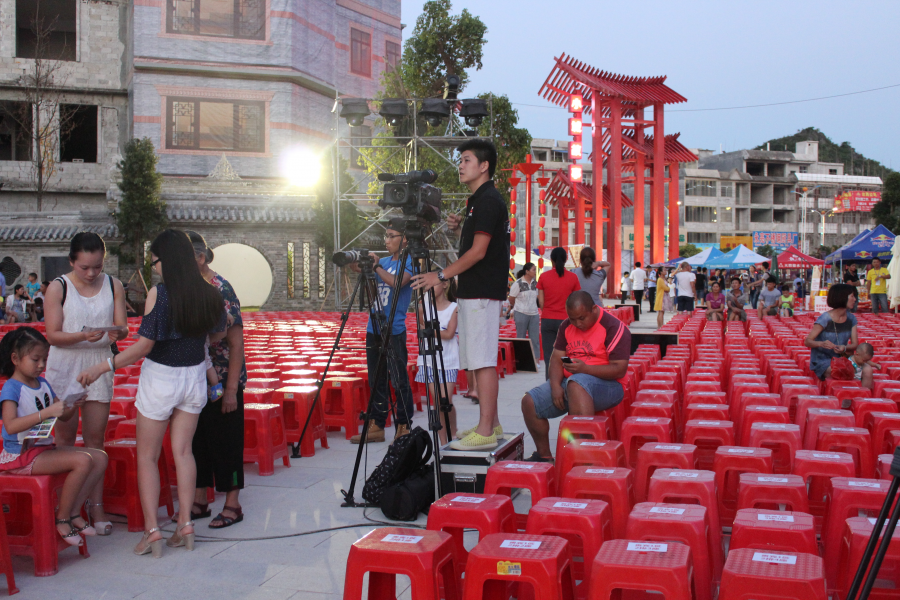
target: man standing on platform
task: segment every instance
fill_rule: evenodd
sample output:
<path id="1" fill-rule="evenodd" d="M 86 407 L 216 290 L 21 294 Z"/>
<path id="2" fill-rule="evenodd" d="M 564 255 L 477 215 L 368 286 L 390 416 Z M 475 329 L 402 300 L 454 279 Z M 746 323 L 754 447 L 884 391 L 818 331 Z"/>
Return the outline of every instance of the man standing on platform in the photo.
<path id="1" fill-rule="evenodd" d="M 550 372 L 549 380 L 527 392 L 522 401 L 522 410 L 526 425 L 537 448 L 528 460 L 534 462 L 553 462 L 549 441 L 549 420 L 565 415 L 592 416 L 597 412 L 613 408 L 621 402 L 624 396 L 623 382 L 627 372 L 631 348 L 631 333 L 626 325 L 594 303 L 590 295 L 583 291 L 575 291 L 569 297 L 565 305 L 568 318 L 560 326 L 552 354 L 549 358 Z"/>
<path id="2" fill-rule="evenodd" d="M 446 219 L 451 232 L 460 231 L 459 259 L 440 271 L 418 275 L 413 278 L 413 289 L 429 290 L 439 281 L 458 276 L 459 366 L 475 376 L 479 396 L 480 419 L 476 427 L 458 432 L 459 440 L 450 443 L 455 450 L 491 450 L 496 448 L 498 436 L 502 436 L 497 409 L 499 379 L 496 369 L 499 341 L 500 305 L 507 298 L 510 232 L 507 208 L 492 179 L 497 165 L 497 149 L 490 140 L 472 139 L 459 146 L 459 179 L 472 193 L 467 202 L 464 223 L 460 215 L 448 215 Z"/>
<path id="3" fill-rule="evenodd" d="M 647 276 L 646 271 L 642 269 L 642 262 L 635 262 L 635 268 L 631 275 L 633 283 L 633 293 L 636 304 L 641 307 Z"/>

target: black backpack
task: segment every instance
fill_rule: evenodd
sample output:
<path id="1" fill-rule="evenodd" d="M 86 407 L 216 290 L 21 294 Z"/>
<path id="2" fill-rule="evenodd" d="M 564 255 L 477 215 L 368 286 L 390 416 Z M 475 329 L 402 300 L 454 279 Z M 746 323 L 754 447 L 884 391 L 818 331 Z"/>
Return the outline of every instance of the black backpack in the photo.
<path id="1" fill-rule="evenodd" d="M 417 470 L 406 480 L 388 487 L 383 493 L 380 503 L 380 508 L 387 518 L 400 521 L 413 521 L 417 519 L 420 512 L 428 512 L 431 504 L 435 501 L 434 464 L 430 463 Z"/>
<path id="2" fill-rule="evenodd" d="M 395 440 L 388 449 L 384 458 L 367 479 L 363 488 L 362 497 L 368 502 L 376 505 L 380 503 L 383 495 L 388 487 L 403 482 L 428 463 L 432 455 L 433 449 L 432 441 L 428 433 L 420 427 L 415 427 L 410 433 Z"/>

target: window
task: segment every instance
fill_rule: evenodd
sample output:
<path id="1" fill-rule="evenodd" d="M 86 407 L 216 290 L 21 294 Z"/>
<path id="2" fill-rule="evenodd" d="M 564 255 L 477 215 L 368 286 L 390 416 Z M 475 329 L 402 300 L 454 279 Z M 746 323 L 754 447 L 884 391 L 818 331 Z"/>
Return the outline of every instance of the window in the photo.
<path id="1" fill-rule="evenodd" d="M 401 49 L 400 44 L 390 41 L 385 41 L 385 61 L 388 69 L 392 69 L 399 65 L 401 58 Z"/>
<path id="2" fill-rule="evenodd" d="M 547 151 L 542 151 L 532 150 L 534 158 L 535 159 L 539 161 L 547 161 L 548 154 Z"/>
<path id="3" fill-rule="evenodd" d="M 551 154 L 551 161 L 558 162 L 566 162 L 568 159 L 568 152 L 552 151 Z"/>
<path id="4" fill-rule="evenodd" d="M 350 160 L 350 167 L 354 169 L 365 169 L 365 164 L 360 151 L 360 147 L 372 145 L 372 128 L 368 126 L 362 126 L 356 127 L 350 126 L 351 139 Z"/>
<path id="5" fill-rule="evenodd" d="M 836 175 L 838 174 L 838 170 L 836 169 L 829 169 L 829 175 Z"/>
<path id="6" fill-rule="evenodd" d="M 167 29 L 169 33 L 243 39 L 265 39 L 265 0 L 167 0 Z"/>
<path id="7" fill-rule="evenodd" d="M 799 172 L 802 173 L 807 173 L 808 171 L 808 166 L 806 165 L 800 165 L 799 168 Z"/>
<path id="8" fill-rule="evenodd" d="M 167 98 L 167 124 L 168 131 L 166 147 L 170 149 L 190 149 L 197 150 L 259 152 L 265 152 L 264 123 L 265 109 L 264 102 L 215 100 L 202 100 L 183 98 Z"/>
<path id="9" fill-rule="evenodd" d="M 351 62 L 350 69 L 353 74 L 371 77 L 371 34 L 366 32 L 351 28 Z"/>
<path id="10" fill-rule="evenodd" d="M 711 223 L 717 222 L 717 207 L 701 206 L 685 206 L 685 221 L 688 222 Z"/>
<path id="11" fill-rule="evenodd" d="M 91 105 L 71 105 L 61 104 L 60 109 L 60 121 L 61 125 L 60 140 L 60 162 L 73 162 L 96 163 L 98 146 L 98 107 Z"/>
<path id="12" fill-rule="evenodd" d="M 727 208 L 719 208 L 717 215 L 717 221 L 721 223 L 733 223 L 733 215 L 734 211 Z"/>
<path id="13" fill-rule="evenodd" d="M 77 21 L 76 0 L 16 0 L 16 56 L 22 58 L 43 58 L 67 61 L 76 61 Z M 44 34 L 38 37 L 38 33 Z"/>
<path id="14" fill-rule="evenodd" d="M 723 182 L 720 185 L 720 196 L 725 197 L 730 197 L 734 195 L 733 192 L 734 188 L 732 183 L 728 182 L 729 183 Z"/>
<path id="15" fill-rule="evenodd" d="M 685 179 L 685 196 L 695 196 L 716 197 L 716 180 Z"/>
<path id="16" fill-rule="evenodd" d="M 687 243 L 718 243 L 718 234 L 714 233 L 696 232 L 687 232 Z"/>
<path id="17" fill-rule="evenodd" d="M 31 122 L 32 113 L 31 105 L 23 102 L 0 102 L 0 161 L 30 161 L 32 144 L 31 133 L 32 129 Z"/>

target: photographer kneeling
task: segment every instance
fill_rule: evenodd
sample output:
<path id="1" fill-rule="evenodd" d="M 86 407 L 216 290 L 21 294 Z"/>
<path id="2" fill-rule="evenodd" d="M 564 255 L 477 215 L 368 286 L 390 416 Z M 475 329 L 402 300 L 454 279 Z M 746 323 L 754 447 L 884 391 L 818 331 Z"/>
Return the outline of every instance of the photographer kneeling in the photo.
<path id="1" fill-rule="evenodd" d="M 549 440 L 549 419 L 569 414 L 581 416 L 590 416 L 618 405 L 624 397 L 623 379 L 627 373 L 631 344 L 631 334 L 627 326 L 595 304 L 590 294 L 583 291 L 575 291 L 566 300 L 567 319 L 560 326 L 552 354 L 549 359 L 549 380 L 528 392 L 522 399 L 522 411 L 528 429 L 536 446 L 536 451 L 527 460 L 534 462 L 553 462 Z"/>
<path id="2" fill-rule="evenodd" d="M 385 363 L 386 367 L 376 374 L 381 352 L 381 325 L 377 335 L 373 328 L 371 311 L 366 336 L 366 357 L 370 380 L 373 384 L 371 403 L 371 418 L 366 438 L 367 443 L 385 441 L 385 428 L 390 402 L 386 369 L 389 369 L 391 380 L 398 397 L 395 439 L 409 433 L 414 409 L 412 394 L 406 368 L 408 359 L 406 343 L 406 315 L 412 296 L 410 281 L 412 274 L 412 262 L 408 257 L 402 276 L 397 308 L 391 326 L 390 345 L 393 354 L 388 354 Z M 402 219 L 392 219 L 386 228 L 384 236 L 385 245 L 390 256 L 380 259 L 373 267 L 378 280 L 377 291 L 385 321 L 389 317 L 397 275 L 400 270 L 399 260 L 402 247 L 406 241 L 403 233 L 405 226 Z M 357 263 L 350 263 L 349 268 L 359 274 L 360 269 Z M 360 444 L 361 434 L 351 437 L 351 443 Z"/>

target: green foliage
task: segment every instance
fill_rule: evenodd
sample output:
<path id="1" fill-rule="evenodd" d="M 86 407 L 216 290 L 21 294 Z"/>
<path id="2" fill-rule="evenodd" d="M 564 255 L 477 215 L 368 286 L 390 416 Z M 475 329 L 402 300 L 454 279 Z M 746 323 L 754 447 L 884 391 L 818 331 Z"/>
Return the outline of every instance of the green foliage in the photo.
<path id="1" fill-rule="evenodd" d="M 872 211 L 876 224 L 881 224 L 889 229 L 895 234 L 900 234 L 900 173 L 893 172 L 885 178 L 883 187 L 881 201 L 874 206 Z"/>
<path id="2" fill-rule="evenodd" d="M 807 127 L 790 136 L 773 139 L 758 146 L 755 150 L 765 150 L 767 146 L 773 151 L 785 151 L 794 152 L 798 141 L 819 141 L 819 160 L 823 162 L 844 163 L 844 174 L 851 175 L 877 176 L 884 178 L 889 174 L 895 172 L 876 161 L 865 157 L 855 150 L 849 142 L 842 142 L 839 146 L 818 129 L 813 127 Z"/>
<path id="3" fill-rule="evenodd" d="M 766 245 L 760 247 L 754 250 L 758 254 L 764 256 L 768 258 L 773 258 L 778 255 L 776 251 L 771 245 L 766 244 Z"/>
<path id="4" fill-rule="evenodd" d="M 685 258 L 689 258 L 699 253 L 703 250 L 691 243 L 687 243 L 680 246 L 679 249 L 679 257 Z"/>
<path id="5" fill-rule="evenodd" d="M 482 68 L 482 56 L 487 28 L 481 20 L 465 9 L 458 15 L 451 15 L 451 0 L 431 0 L 426 2 L 411 34 L 405 43 L 400 70 L 403 84 L 411 97 L 424 98 L 441 96 L 443 92 L 443 79 L 448 73 L 457 75 L 461 78 L 460 92 L 469 80 L 467 70 L 474 67 L 477 71 Z"/>
<path id="6" fill-rule="evenodd" d="M 334 207 L 336 203 L 334 191 L 334 182 L 333 153 L 324 158 L 327 162 L 327 169 L 323 168 L 323 174 L 315 189 L 316 197 L 314 208 L 316 223 L 316 242 L 318 246 L 326 248 L 329 252 L 336 248 L 334 237 Z M 367 224 L 361 212 L 350 202 L 342 202 L 340 206 L 340 220 L 341 242 L 345 245 L 365 229 Z M 341 193 L 346 193 L 354 186 L 354 181 L 348 171 L 349 162 L 341 156 L 337 167 L 340 171 Z"/>
<path id="7" fill-rule="evenodd" d="M 149 138 L 131 140 L 125 145 L 123 157 L 117 166 L 121 173 L 121 179 L 118 186 L 123 195 L 114 215 L 119 232 L 123 239 L 123 244 L 131 248 L 136 268 L 141 269 L 144 265 L 144 242 L 166 227 L 168 223 L 165 204 L 160 197 L 163 176 L 156 170 L 158 159 L 154 146 Z"/>

